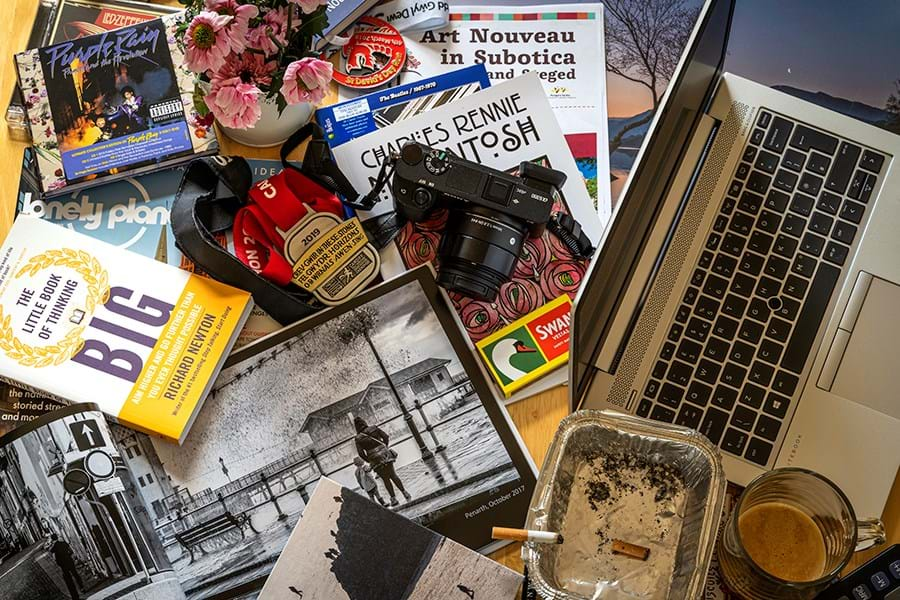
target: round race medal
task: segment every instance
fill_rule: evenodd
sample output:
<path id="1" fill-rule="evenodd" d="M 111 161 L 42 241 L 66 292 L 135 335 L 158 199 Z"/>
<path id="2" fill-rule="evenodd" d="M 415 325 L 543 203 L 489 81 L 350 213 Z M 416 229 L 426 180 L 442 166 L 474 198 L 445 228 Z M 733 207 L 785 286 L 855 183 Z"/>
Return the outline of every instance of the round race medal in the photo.
<path id="1" fill-rule="evenodd" d="M 392 26 L 383 20 L 372 17 L 363 17 L 358 20 L 355 31 L 346 45 L 342 46 L 343 70 L 334 71 L 334 79 L 340 84 L 350 88 L 361 89 L 372 88 L 386 83 L 399 74 L 406 62 L 406 50 L 404 41 L 400 33 Z"/>

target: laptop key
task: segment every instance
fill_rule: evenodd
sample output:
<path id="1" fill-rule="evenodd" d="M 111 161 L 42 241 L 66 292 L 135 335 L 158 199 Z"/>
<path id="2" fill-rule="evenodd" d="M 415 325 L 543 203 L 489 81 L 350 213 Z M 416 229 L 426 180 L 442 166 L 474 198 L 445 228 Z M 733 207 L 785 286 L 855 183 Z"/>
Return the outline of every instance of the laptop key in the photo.
<path id="1" fill-rule="evenodd" d="M 718 379 L 718 375 L 721 369 L 720 365 L 713 362 L 703 357 L 698 365 L 694 374 L 695 378 L 701 381 L 708 383 L 712 385 L 716 383 Z M 722 356 L 724 357 L 724 352 Z"/>
<path id="2" fill-rule="evenodd" d="M 723 215 L 730 215 L 734 209 L 737 202 L 734 198 L 730 197 L 726 197 L 723 201 L 719 212 Z"/>
<path id="3" fill-rule="evenodd" d="M 748 432 L 753 430 L 752 429 L 756 419 L 756 412 L 749 408 L 741 405 L 738 405 L 735 409 L 730 420 L 730 424 L 738 428 Z"/>
<path id="4" fill-rule="evenodd" d="M 752 276 L 760 273 L 764 264 L 764 258 L 756 254 L 749 252 L 745 252 L 742 257 L 740 262 L 739 269 L 743 272 L 747 273 Z"/>
<path id="5" fill-rule="evenodd" d="M 747 245 L 748 248 L 760 254 L 767 254 L 773 242 L 774 237 L 758 230 L 753 232 L 749 238 Z"/>
<path id="6" fill-rule="evenodd" d="M 645 418 L 649 416 L 651 409 L 653 405 L 651 399 L 643 398 L 640 402 L 637 409 L 636 414 L 641 417 Z"/>
<path id="7" fill-rule="evenodd" d="M 753 146 L 748 146 L 744 149 L 744 153 L 742 157 L 742 160 L 752 163 L 757 153 L 757 148 Z"/>
<path id="8" fill-rule="evenodd" d="M 685 337 L 680 344 L 677 351 L 676 356 L 680 359 L 690 363 L 696 363 L 702 353 L 703 347 L 699 344 Z"/>
<path id="9" fill-rule="evenodd" d="M 806 226 L 806 219 L 792 213 L 788 213 L 785 217 L 781 227 L 782 232 L 798 237 L 802 234 Z"/>
<path id="10" fill-rule="evenodd" d="M 781 424 L 781 422 L 765 414 L 760 414 L 754 430 L 754 434 L 770 441 L 775 441 L 777 437 Z"/>
<path id="11" fill-rule="evenodd" d="M 690 315 L 690 307 L 683 304 L 679 306 L 675 316 L 675 321 L 678 323 L 684 324 L 688 319 Z"/>
<path id="12" fill-rule="evenodd" d="M 762 404 L 765 398 L 766 390 L 752 383 L 747 383 L 744 386 L 740 395 L 739 399 L 741 403 L 758 409 Z"/>
<path id="13" fill-rule="evenodd" d="M 820 196 L 816 208 L 833 215 L 837 214 L 841 203 L 841 197 L 835 194 L 825 191 Z"/>
<path id="14" fill-rule="evenodd" d="M 788 149 L 784 154 L 781 164 L 783 166 L 798 172 L 802 170 L 806 159 L 806 155 L 793 149 Z"/>
<path id="15" fill-rule="evenodd" d="M 842 142 L 839 149 L 825 184 L 826 189 L 841 194 L 845 193 L 849 182 L 852 175 L 861 151 L 860 147 L 846 142 Z"/>
<path id="16" fill-rule="evenodd" d="M 819 263 L 813 258 L 804 254 L 797 254 L 792 265 L 791 270 L 792 272 L 808 278 L 812 276 L 816 266 Z"/>
<path id="17" fill-rule="evenodd" d="M 859 201 L 867 204 L 870 199 L 875 186 L 877 180 L 876 175 L 868 175 L 864 184 L 863 185 Z"/>
<path id="18" fill-rule="evenodd" d="M 748 178 L 745 184 L 747 190 L 759 194 L 763 194 L 767 191 L 772 180 L 771 176 L 766 174 L 762 171 L 754 170 Z"/>
<path id="19" fill-rule="evenodd" d="M 684 389 L 667 382 L 662 385 L 657 402 L 673 408 L 677 408 L 681 402 L 684 393 Z"/>
<path id="20" fill-rule="evenodd" d="M 788 396 L 792 396 L 796 390 L 800 379 L 797 376 L 782 370 L 779 370 L 773 379 L 771 387 L 773 390 Z"/>
<path id="21" fill-rule="evenodd" d="M 739 322 L 724 315 L 720 315 L 717 320 L 713 328 L 713 333 L 717 336 L 729 341 L 733 339 L 739 326 Z"/>
<path id="22" fill-rule="evenodd" d="M 718 445 L 726 426 L 729 414 L 712 407 L 707 409 L 702 422 L 698 431 L 707 437 L 714 445 Z"/>
<path id="23" fill-rule="evenodd" d="M 775 189 L 771 189 L 767 195 L 765 201 L 765 206 L 770 209 L 777 212 L 782 213 L 786 210 L 790 201 L 790 195 Z"/>
<path id="24" fill-rule="evenodd" d="M 810 219 L 808 226 L 810 230 L 822 235 L 827 236 L 831 230 L 832 225 L 834 221 L 834 218 L 822 212 L 815 212 Z"/>
<path id="25" fill-rule="evenodd" d="M 670 423 L 674 421 L 676 414 L 673 410 L 657 404 L 653 408 L 649 419 Z"/>
<path id="26" fill-rule="evenodd" d="M 712 266 L 712 271 L 718 275 L 727 278 L 731 276 L 737 266 L 738 260 L 725 254 L 718 254 Z"/>
<path id="27" fill-rule="evenodd" d="M 792 201 L 790 205 L 790 210 L 795 213 L 805 216 L 809 216 L 811 213 L 815 202 L 813 198 L 799 193 L 793 195 Z"/>
<path id="28" fill-rule="evenodd" d="M 748 175 L 752 168 L 750 164 L 745 162 L 741 162 L 738 166 L 735 173 L 735 177 L 739 179 L 745 179 Z"/>
<path id="29" fill-rule="evenodd" d="M 660 355 L 663 360 L 670 360 L 674 355 L 676 348 L 675 344 L 670 342 L 664 342 Z"/>
<path id="30" fill-rule="evenodd" d="M 673 324 L 670 328 L 668 335 L 668 339 L 673 342 L 677 342 L 680 338 L 683 331 L 683 326 L 678 324 Z"/>
<path id="31" fill-rule="evenodd" d="M 771 454 L 773 448 L 772 444 L 754 437 L 749 442 L 744 456 L 748 460 L 762 466 L 766 465 Z"/>
<path id="32" fill-rule="evenodd" d="M 698 268 L 694 271 L 690 280 L 690 284 L 698 287 L 702 285 L 705 278 L 706 274 L 704 270 Z"/>
<path id="33" fill-rule="evenodd" d="M 808 291 L 806 299 L 798 316 L 791 339 L 787 346 L 781 363 L 784 368 L 799 375 L 806 363 L 813 343 L 820 326 L 834 289 L 840 275 L 840 270 L 826 263 L 821 263 L 818 268 Z"/>
<path id="34" fill-rule="evenodd" d="M 764 328 L 762 324 L 749 320 L 745 320 L 742 324 L 737 336 L 743 340 L 750 343 L 755 343 L 759 341 L 762 336 Z"/>
<path id="35" fill-rule="evenodd" d="M 729 229 L 742 235 L 748 235 L 753 228 L 754 222 L 754 218 L 742 212 L 735 212 L 732 217 L 730 222 Z"/>
<path id="36" fill-rule="evenodd" d="M 692 366 L 674 359 L 669 368 L 667 375 L 667 379 L 682 386 L 687 386 L 691 378 L 693 370 Z"/>
<path id="37" fill-rule="evenodd" d="M 721 250 L 736 257 L 740 256 L 744 248 L 746 242 L 745 238 L 732 232 L 726 232 L 722 239 Z"/>
<path id="38" fill-rule="evenodd" d="M 707 250 L 715 251 L 717 249 L 720 242 L 722 238 L 722 236 L 716 233 L 711 233 L 708 238 L 705 246 Z"/>
<path id="39" fill-rule="evenodd" d="M 821 188 L 823 181 L 821 177 L 812 174 L 806 171 L 800 178 L 797 188 L 803 192 L 814 196 L 818 194 Z"/>
<path id="40" fill-rule="evenodd" d="M 763 143 L 763 147 L 769 150 L 780 154 L 784 150 L 793 129 L 793 123 L 783 118 L 776 116 L 768 130 L 768 133 Z"/>
<path id="41" fill-rule="evenodd" d="M 775 255 L 771 255 L 766 262 L 764 272 L 773 278 L 780 279 L 784 278 L 790 268 L 791 263 L 785 259 Z"/>
<path id="42" fill-rule="evenodd" d="M 793 192 L 798 182 L 798 177 L 795 173 L 782 169 L 776 174 L 772 183 L 773 186 L 787 192 Z"/>
<path id="43" fill-rule="evenodd" d="M 727 363 L 722 372 L 721 381 L 740 390 L 746 377 L 746 369 L 733 363 Z"/>
<path id="44" fill-rule="evenodd" d="M 751 135 L 749 142 L 754 145 L 759 145 L 763 140 L 765 136 L 765 131 L 762 129 L 755 129 Z"/>
<path id="45" fill-rule="evenodd" d="M 698 408 L 689 404 L 684 404 L 678 414 L 675 423 L 689 428 L 694 429 L 699 425 L 702 419 L 704 411 L 700 408 Z"/>
<path id="46" fill-rule="evenodd" d="M 798 124 L 790 141 L 790 145 L 795 148 L 805 151 L 811 149 L 815 149 L 829 155 L 833 155 L 838 145 L 838 139 L 832 136 L 812 129 L 803 125 Z"/>
<path id="47" fill-rule="evenodd" d="M 663 360 L 658 360 L 655 364 L 653 369 L 651 373 L 652 377 L 659 379 L 664 377 L 668 369 L 668 364 Z"/>
<path id="48" fill-rule="evenodd" d="M 771 366 L 756 360 L 751 367 L 748 376 L 748 380 L 753 383 L 762 386 L 768 386 L 772 379 L 776 369 Z"/>
<path id="49" fill-rule="evenodd" d="M 690 305 L 693 305 L 699 295 L 699 289 L 689 286 L 687 289 L 683 298 L 683 303 Z"/>
<path id="50" fill-rule="evenodd" d="M 782 296 L 777 299 L 781 302 L 781 306 L 775 310 L 775 314 L 778 316 L 788 320 L 794 320 L 799 312 L 801 305 L 799 301 L 790 298 L 786 296 Z"/>
<path id="51" fill-rule="evenodd" d="M 646 387 L 645 385 L 644 395 L 649 398 L 655 398 L 659 390 L 660 386 L 660 382 L 652 379 L 648 381 Z M 641 416 L 646 416 L 645 414 Z"/>
<path id="52" fill-rule="evenodd" d="M 777 365 L 783 350 L 783 346 L 769 339 L 764 339 L 760 344 L 757 353 L 757 357 L 762 360 L 774 365 Z"/>
<path id="53" fill-rule="evenodd" d="M 865 209 L 865 205 L 853 201 L 847 200 L 841 210 L 840 217 L 849 221 L 855 224 L 859 224 L 862 219 L 863 213 Z"/>
<path id="54" fill-rule="evenodd" d="M 738 208 L 743 211 L 753 215 L 757 213 L 764 202 L 764 198 L 758 194 L 750 192 L 744 192 L 741 196 L 741 198 L 738 204 Z"/>
<path id="55" fill-rule="evenodd" d="M 698 261 L 698 265 L 700 268 L 707 269 L 711 265 L 713 261 L 715 256 L 712 252 L 704 250 L 701 255 Z"/>
<path id="56" fill-rule="evenodd" d="M 798 241 L 794 238 L 779 234 L 776 239 L 773 249 L 774 253 L 786 259 L 792 259 L 798 246 Z"/>
<path id="57" fill-rule="evenodd" d="M 692 317 L 686 327 L 685 336 L 700 342 L 705 342 L 712 324 L 707 321 Z"/>
<path id="58" fill-rule="evenodd" d="M 724 232 L 727 227 L 729 219 L 725 215 L 721 215 L 721 214 L 717 216 L 713 226 L 713 230 L 720 233 Z"/>
<path id="59" fill-rule="evenodd" d="M 771 212 L 767 210 L 763 210 L 757 219 L 756 224 L 757 228 L 770 233 L 776 233 L 781 222 L 781 217 L 775 213 Z"/>
<path id="60" fill-rule="evenodd" d="M 725 360 L 730 347 L 729 343 L 722 340 L 716 337 L 711 337 L 708 342 L 704 350 L 704 356 L 721 362 Z"/>
<path id="61" fill-rule="evenodd" d="M 742 182 L 736 179 L 731 182 L 727 194 L 735 197 L 739 195 L 743 186 Z"/>
<path id="62" fill-rule="evenodd" d="M 702 407 L 706 407 L 713 389 L 710 386 L 698 381 L 692 381 L 685 396 L 685 400 Z"/>
<path id="63" fill-rule="evenodd" d="M 784 418 L 790 403 L 790 399 L 773 392 L 769 392 L 763 406 L 763 411 L 778 418 Z"/>
<path id="64" fill-rule="evenodd" d="M 860 162 L 861 167 L 877 174 L 881 170 L 885 157 L 880 154 L 870 150 L 865 150 L 862 155 Z"/>
<path id="65" fill-rule="evenodd" d="M 723 314 L 739 319 L 743 316 L 748 301 L 732 293 L 728 294 L 723 302 L 722 309 Z"/>
<path id="66" fill-rule="evenodd" d="M 767 302 L 759 298 L 753 298 L 750 302 L 747 312 L 747 316 L 761 323 L 766 323 L 771 312 Z"/>
<path id="67" fill-rule="evenodd" d="M 861 170 L 857 170 L 854 175 L 846 192 L 847 196 L 855 200 L 859 199 L 862 191 L 862 188 L 867 178 L 867 173 Z"/>
<path id="68" fill-rule="evenodd" d="M 827 173 L 831 163 L 831 159 L 827 156 L 815 152 L 811 152 L 806 168 L 810 171 L 819 175 L 825 176 Z"/>
<path id="69" fill-rule="evenodd" d="M 703 294 L 698 300 L 693 313 L 709 320 L 714 320 L 719 311 L 719 302 Z"/>
<path id="70" fill-rule="evenodd" d="M 772 115 L 768 112 L 764 110 L 761 110 L 757 120 L 757 127 L 765 128 L 769 125 Z"/>
<path id="71" fill-rule="evenodd" d="M 767 276 L 761 276 L 756 287 L 756 295 L 762 298 L 768 298 L 778 295 L 781 286 L 780 282 Z"/>
<path id="72" fill-rule="evenodd" d="M 795 275 L 791 274 L 785 281 L 783 289 L 784 293 L 798 300 L 802 300 L 808 286 L 808 280 L 799 277 Z"/>
<path id="73" fill-rule="evenodd" d="M 734 361 L 745 366 L 749 366 L 752 360 L 755 351 L 754 347 L 742 341 L 738 340 L 733 345 L 729 354 L 729 358 Z"/>
<path id="74" fill-rule="evenodd" d="M 780 342 L 786 342 L 791 330 L 791 323 L 776 317 L 773 317 L 770 321 L 766 332 L 766 336 Z"/>
<path id="75" fill-rule="evenodd" d="M 732 454 L 735 454 L 741 456 L 749 437 L 747 433 L 729 426 L 725 434 L 719 447 Z"/>
<path id="76" fill-rule="evenodd" d="M 758 153 L 754 167 L 770 174 L 775 173 L 779 162 L 779 156 L 775 154 L 763 150 Z"/>
<path id="77" fill-rule="evenodd" d="M 843 245 L 832 242 L 829 242 L 825 250 L 824 259 L 839 266 L 842 266 L 846 260 L 850 249 Z"/>
<path id="78" fill-rule="evenodd" d="M 710 403 L 727 411 L 730 411 L 734 405 L 738 397 L 738 391 L 724 385 L 717 385 L 712 395 Z"/>
<path id="79" fill-rule="evenodd" d="M 824 247 L 826 239 L 821 236 L 808 232 L 803 237 L 800 246 L 801 250 L 809 254 L 816 256 L 820 255 Z"/>

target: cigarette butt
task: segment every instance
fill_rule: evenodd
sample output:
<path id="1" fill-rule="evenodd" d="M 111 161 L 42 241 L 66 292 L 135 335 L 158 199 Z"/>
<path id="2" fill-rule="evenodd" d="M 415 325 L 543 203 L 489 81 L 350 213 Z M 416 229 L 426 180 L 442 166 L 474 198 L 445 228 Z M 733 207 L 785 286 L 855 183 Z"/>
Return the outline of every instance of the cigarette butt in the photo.
<path id="1" fill-rule="evenodd" d="M 612 552 L 615 554 L 619 554 L 626 555 L 646 562 L 650 552 L 649 548 L 641 546 L 620 540 L 616 539 L 612 541 Z"/>
<path id="2" fill-rule="evenodd" d="M 540 543 L 552 543 L 561 544 L 563 541 L 563 537 L 560 533 L 552 532 L 499 527 L 498 527 L 492 527 L 492 539 L 502 539 L 518 541 L 528 541 Z"/>

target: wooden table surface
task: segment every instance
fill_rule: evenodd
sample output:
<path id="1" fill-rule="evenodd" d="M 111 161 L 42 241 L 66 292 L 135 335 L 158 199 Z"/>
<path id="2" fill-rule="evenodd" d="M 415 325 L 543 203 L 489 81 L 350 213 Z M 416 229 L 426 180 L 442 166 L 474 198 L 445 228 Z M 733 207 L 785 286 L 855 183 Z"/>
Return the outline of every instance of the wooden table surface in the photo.
<path id="1" fill-rule="evenodd" d="M 540 467 L 550 442 L 560 420 L 568 414 L 567 387 L 559 387 L 507 407 L 509 412 L 536 464 Z M 0 102 L 3 112 L 16 79 L 12 58 L 12 54 L 25 48 L 38 2 L 38 0 L 0 0 Z M 0 198 L 5 199 L 0 205 L 0 240 L 12 224 L 24 143 L 9 140 L 6 125 L 3 121 L 0 125 Z M 892 492 L 883 516 L 888 534 L 888 543 L 900 543 L 900 475 L 894 481 Z M 277 149 L 255 149 L 240 145 L 220 136 L 223 154 L 239 155 L 262 158 L 278 158 Z M 492 554 L 493 558 L 513 568 L 522 569 L 518 543 Z M 851 565 L 859 564 L 878 550 L 858 555 Z M 173 0 L 165 0 L 161 4 L 178 4 Z M 302 155 L 302 150 L 297 150 L 297 156 Z"/>

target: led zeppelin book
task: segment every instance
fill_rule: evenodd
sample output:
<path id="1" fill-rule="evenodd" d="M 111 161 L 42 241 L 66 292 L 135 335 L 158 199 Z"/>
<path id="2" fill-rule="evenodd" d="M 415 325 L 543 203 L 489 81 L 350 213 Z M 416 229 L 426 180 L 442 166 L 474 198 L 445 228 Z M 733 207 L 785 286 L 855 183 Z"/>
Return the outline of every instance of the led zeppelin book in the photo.
<path id="1" fill-rule="evenodd" d="M 569 355 L 571 301 L 568 295 L 563 295 L 476 343 L 478 351 L 495 380 L 507 398 L 514 392 L 566 363 Z"/>
<path id="2" fill-rule="evenodd" d="M 182 14 L 176 13 L 156 19 L 23 52 L 14 56 L 35 149 L 42 193 L 51 195 L 129 175 L 134 175 L 187 160 L 198 154 L 213 151 L 217 146 L 211 124 L 200 118 L 193 106 L 193 75 L 186 69 L 183 52 L 176 43 L 175 31 Z"/>
<path id="3" fill-rule="evenodd" d="M 18 217 L 0 250 L 0 379 L 71 403 L 92 402 L 121 423 L 181 444 L 252 306 L 249 293 L 191 274 L 31 216 Z"/>

